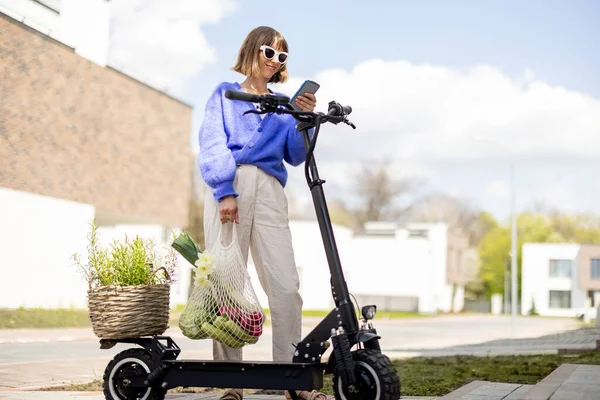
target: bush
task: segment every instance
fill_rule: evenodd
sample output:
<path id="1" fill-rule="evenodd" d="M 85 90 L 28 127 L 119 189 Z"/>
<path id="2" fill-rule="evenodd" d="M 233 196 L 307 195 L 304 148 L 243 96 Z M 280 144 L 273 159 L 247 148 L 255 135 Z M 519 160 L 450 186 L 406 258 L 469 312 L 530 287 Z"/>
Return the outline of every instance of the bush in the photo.
<path id="1" fill-rule="evenodd" d="M 531 316 L 537 316 L 539 315 L 536 308 L 534 299 L 533 301 L 532 299 L 532 304 L 531 308 L 528 313 Z"/>

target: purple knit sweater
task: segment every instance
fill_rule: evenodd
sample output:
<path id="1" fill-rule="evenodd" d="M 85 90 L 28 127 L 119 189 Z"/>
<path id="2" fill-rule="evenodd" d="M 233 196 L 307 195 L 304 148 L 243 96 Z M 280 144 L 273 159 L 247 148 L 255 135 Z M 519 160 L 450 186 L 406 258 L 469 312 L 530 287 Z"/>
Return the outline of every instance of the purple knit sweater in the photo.
<path id="1" fill-rule="evenodd" d="M 209 98 L 206 105 L 204 119 L 199 132 L 199 140 L 200 150 L 198 162 L 203 179 L 212 188 L 214 199 L 219 200 L 228 195 L 238 196 L 233 186 L 237 164 L 252 164 L 273 176 L 285 187 L 288 176 L 283 160 L 294 166 L 300 165 L 305 159 L 306 152 L 302 136 L 295 128 L 297 122 L 291 115 L 265 114 L 263 118 L 256 114 L 241 115 L 246 111 L 255 108 L 252 103 L 228 100 L 224 95 L 226 90 L 242 90 L 238 83 L 223 82 L 217 86 Z"/>

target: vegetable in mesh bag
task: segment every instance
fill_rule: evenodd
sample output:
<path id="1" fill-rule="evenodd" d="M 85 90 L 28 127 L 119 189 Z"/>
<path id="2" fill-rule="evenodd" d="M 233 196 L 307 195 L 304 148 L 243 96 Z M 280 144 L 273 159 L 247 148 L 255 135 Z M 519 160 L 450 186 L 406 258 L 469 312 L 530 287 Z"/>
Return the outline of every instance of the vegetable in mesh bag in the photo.
<path id="1" fill-rule="evenodd" d="M 194 272 L 194 287 L 189 300 L 180 318 L 179 326 L 186 337 L 193 339 L 201 339 L 212 338 L 230 347 L 237 348 L 256 343 L 262 334 L 265 317 L 252 286 L 237 240 L 236 227 L 233 223 L 232 241 L 228 246 L 223 245 L 223 225 L 217 242 L 210 251 L 202 253 L 188 234 L 182 234 L 174 242 L 174 247 L 196 268 Z"/>

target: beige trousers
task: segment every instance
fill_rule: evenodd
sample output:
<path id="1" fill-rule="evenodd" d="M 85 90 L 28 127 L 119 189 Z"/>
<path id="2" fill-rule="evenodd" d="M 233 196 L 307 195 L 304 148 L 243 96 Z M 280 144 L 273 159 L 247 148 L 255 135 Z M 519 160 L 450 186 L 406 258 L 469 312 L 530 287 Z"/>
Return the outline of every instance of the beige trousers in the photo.
<path id="1" fill-rule="evenodd" d="M 238 240 L 246 263 L 250 249 L 260 283 L 268 298 L 268 306 L 270 310 L 273 333 L 273 361 L 291 362 L 296 345 L 301 339 L 301 313 L 303 301 L 299 293 L 299 279 L 296 267 L 289 225 L 287 200 L 283 188 L 277 179 L 252 165 L 239 165 L 237 169 L 234 185 L 235 190 L 240 195 L 236 198 L 240 223 L 237 228 Z M 206 194 L 204 214 L 205 248 L 210 249 L 218 238 L 221 225 L 219 217 L 219 203 L 215 201 L 209 187 Z M 242 349 L 234 349 L 213 340 L 213 356 L 215 360 L 242 360 Z M 224 229 L 223 234 L 224 243 L 229 243 L 231 239 L 232 229 Z"/>

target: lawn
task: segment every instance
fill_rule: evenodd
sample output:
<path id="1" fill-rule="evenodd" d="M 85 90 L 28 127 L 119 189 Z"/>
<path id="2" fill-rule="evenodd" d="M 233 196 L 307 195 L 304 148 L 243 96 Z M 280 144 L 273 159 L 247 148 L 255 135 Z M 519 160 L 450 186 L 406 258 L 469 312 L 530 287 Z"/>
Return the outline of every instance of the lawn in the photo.
<path id="1" fill-rule="evenodd" d="M 35 328 L 55 328 L 82 327 L 91 326 L 87 310 L 67 309 L 56 309 L 21 308 L 17 309 L 0 309 L 0 329 Z"/>
<path id="2" fill-rule="evenodd" d="M 600 352 L 591 351 L 586 353 L 563 355 L 538 355 L 482 357 L 462 356 L 427 358 L 420 357 L 393 361 L 394 365 L 400 376 L 402 396 L 442 396 L 474 380 L 481 380 L 494 382 L 528 384 L 535 384 L 544 378 L 563 363 L 578 364 L 593 364 L 600 365 Z M 99 380 L 85 384 L 73 385 L 49 388 L 45 390 L 78 391 L 102 391 L 102 384 Z M 209 390 L 202 388 L 176 388 L 170 392 L 201 392 Z M 323 391 L 333 395 L 332 389 L 331 376 L 326 376 Z M 247 393 L 266 393 L 262 391 L 248 390 Z"/>

